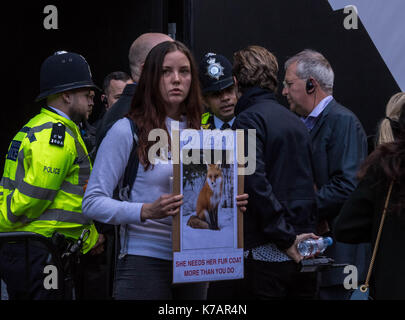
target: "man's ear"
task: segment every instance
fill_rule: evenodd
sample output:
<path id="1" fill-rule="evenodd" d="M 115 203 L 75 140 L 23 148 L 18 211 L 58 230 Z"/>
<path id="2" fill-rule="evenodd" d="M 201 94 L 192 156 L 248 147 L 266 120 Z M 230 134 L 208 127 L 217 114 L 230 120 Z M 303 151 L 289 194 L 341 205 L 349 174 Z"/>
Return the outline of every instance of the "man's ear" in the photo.
<path id="1" fill-rule="evenodd" d="M 236 97 L 239 99 L 242 95 L 239 89 L 238 81 L 236 77 L 237 76 L 233 76 L 234 83 L 235 89 Z"/>
<path id="2" fill-rule="evenodd" d="M 61 94 L 61 97 L 64 103 L 69 104 L 71 103 L 72 99 L 72 93 L 68 91 L 66 91 Z"/>
<path id="3" fill-rule="evenodd" d="M 307 80 L 306 85 L 306 90 L 308 94 L 310 94 L 314 93 L 317 88 L 320 88 L 319 82 L 315 79 L 311 77 Z"/>
<path id="4" fill-rule="evenodd" d="M 100 98 L 105 107 L 108 107 L 108 103 L 107 96 L 105 94 L 101 94 Z"/>
<path id="5" fill-rule="evenodd" d="M 236 88 L 238 87 L 238 82 L 236 76 L 233 76 L 234 83 Z"/>

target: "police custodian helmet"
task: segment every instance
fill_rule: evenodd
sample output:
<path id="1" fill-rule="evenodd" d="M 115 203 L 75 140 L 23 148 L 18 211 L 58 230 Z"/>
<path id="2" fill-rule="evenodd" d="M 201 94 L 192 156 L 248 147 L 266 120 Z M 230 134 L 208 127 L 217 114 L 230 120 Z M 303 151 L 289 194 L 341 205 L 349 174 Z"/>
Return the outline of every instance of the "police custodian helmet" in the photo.
<path id="1" fill-rule="evenodd" d="M 40 93 L 36 100 L 39 101 L 51 95 L 73 89 L 88 87 L 91 87 L 100 90 L 93 82 L 89 65 L 83 56 L 72 52 L 60 51 L 47 58 L 42 64 L 40 72 Z"/>
<path id="2" fill-rule="evenodd" d="M 206 53 L 200 62 L 199 69 L 199 76 L 203 95 L 207 94 L 211 92 L 217 92 L 225 89 L 229 87 L 234 84 L 232 73 L 232 66 L 228 59 L 221 55 L 213 53 Z"/>

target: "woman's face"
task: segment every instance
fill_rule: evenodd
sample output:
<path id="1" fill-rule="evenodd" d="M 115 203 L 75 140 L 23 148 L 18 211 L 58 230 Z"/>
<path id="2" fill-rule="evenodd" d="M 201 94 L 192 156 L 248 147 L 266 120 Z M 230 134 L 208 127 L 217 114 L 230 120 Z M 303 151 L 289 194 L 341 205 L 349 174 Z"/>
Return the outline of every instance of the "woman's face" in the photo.
<path id="1" fill-rule="evenodd" d="M 160 81 L 160 92 L 164 101 L 168 107 L 174 111 L 173 109 L 178 109 L 180 105 L 187 97 L 189 92 L 192 79 L 190 63 L 186 55 L 179 51 L 174 51 L 166 54 L 163 63 L 163 72 Z"/>

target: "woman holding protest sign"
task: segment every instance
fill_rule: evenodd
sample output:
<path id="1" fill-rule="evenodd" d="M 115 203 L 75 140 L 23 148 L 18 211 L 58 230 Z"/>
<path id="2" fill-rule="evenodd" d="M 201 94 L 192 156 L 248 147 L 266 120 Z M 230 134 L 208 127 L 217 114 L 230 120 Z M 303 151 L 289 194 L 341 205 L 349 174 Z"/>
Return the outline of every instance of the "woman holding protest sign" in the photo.
<path id="1" fill-rule="evenodd" d="M 179 213 L 183 196 L 171 194 L 170 178 L 173 174 L 173 164 L 170 156 L 172 123 L 178 125 L 179 129 L 200 129 L 202 109 L 198 76 L 194 60 L 188 48 L 179 41 L 168 41 L 160 44 L 152 49 L 146 59 L 128 117 L 117 121 L 107 134 L 100 146 L 83 203 L 83 213 L 92 219 L 107 223 L 121 225 L 121 253 L 117 265 L 114 293 L 115 299 L 205 299 L 207 287 L 205 283 L 172 286 L 172 217 Z M 130 191 L 127 202 L 113 199 L 114 190 L 120 185 L 134 144 L 131 126 L 131 120 L 135 125 L 138 139 L 136 153 L 139 163 L 135 181 Z M 165 155 L 158 152 L 158 161 L 152 157 L 155 142 L 148 139 L 155 129 L 159 130 L 154 132 L 160 137 L 162 132 L 167 134 L 168 156 L 164 162 Z M 246 205 L 246 195 L 238 198 L 240 206 Z"/>

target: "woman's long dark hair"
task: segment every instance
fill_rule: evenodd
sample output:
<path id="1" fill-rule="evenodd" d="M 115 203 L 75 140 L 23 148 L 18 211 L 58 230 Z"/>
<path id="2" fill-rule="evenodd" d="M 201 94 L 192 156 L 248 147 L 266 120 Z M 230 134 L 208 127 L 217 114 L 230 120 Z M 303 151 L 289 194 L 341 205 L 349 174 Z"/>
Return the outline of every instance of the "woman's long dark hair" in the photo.
<path id="1" fill-rule="evenodd" d="M 166 54 L 176 51 L 182 52 L 188 59 L 190 63 L 191 75 L 192 79 L 188 95 L 181 107 L 181 114 L 186 116 L 187 120 L 187 128 L 190 128 L 199 130 L 201 125 L 201 117 L 203 110 L 198 72 L 193 56 L 187 47 L 182 43 L 178 41 L 166 41 L 155 46 L 147 56 L 135 94 L 133 98 L 130 111 L 128 115 L 137 125 L 138 129 L 139 142 L 138 147 L 138 156 L 146 171 L 151 164 L 148 158 L 148 152 L 151 146 L 157 142 L 148 141 L 149 132 L 153 129 L 158 128 L 163 129 L 168 132 L 165 121 L 167 114 L 165 104 L 159 88 L 160 80 L 163 74 L 163 64 Z M 170 147 L 170 135 L 169 138 L 169 149 Z"/>
<path id="2" fill-rule="evenodd" d="M 384 183 L 388 185 L 393 179 L 395 182 L 394 188 L 397 195 L 394 202 L 390 207 L 391 211 L 397 212 L 399 215 L 405 208 L 405 128 L 405 107 L 403 107 L 398 122 L 398 127 L 399 129 L 398 134 L 394 142 L 381 144 L 369 155 L 362 165 L 358 175 L 358 179 L 363 179 L 369 170 L 375 170 L 382 179 L 379 183 Z"/>

